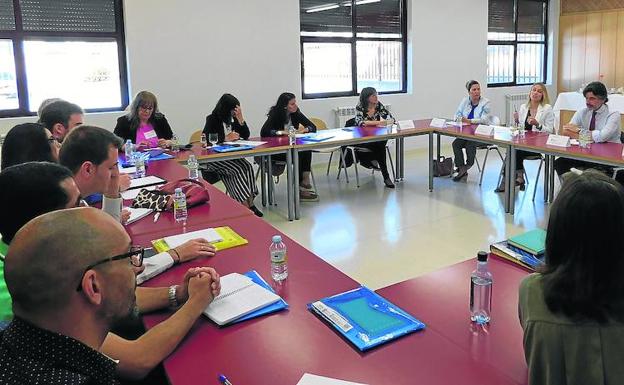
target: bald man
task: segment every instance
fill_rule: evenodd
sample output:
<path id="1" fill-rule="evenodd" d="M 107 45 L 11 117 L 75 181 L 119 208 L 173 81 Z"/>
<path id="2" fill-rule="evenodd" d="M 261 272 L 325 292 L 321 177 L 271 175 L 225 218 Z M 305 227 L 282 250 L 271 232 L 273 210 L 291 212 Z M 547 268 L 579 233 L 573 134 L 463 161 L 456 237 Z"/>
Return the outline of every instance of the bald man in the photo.
<path id="1" fill-rule="evenodd" d="M 100 352 L 104 341 L 110 337 L 109 330 L 120 321 L 136 313 L 136 274 L 142 270 L 142 250 L 131 247 L 129 237 L 121 225 L 111 217 L 99 210 L 91 208 L 75 208 L 47 213 L 30 221 L 15 235 L 6 257 L 4 270 L 6 283 L 13 300 L 14 320 L 0 335 L 0 378 L 3 384 L 116 384 L 116 374 L 124 364 L 125 356 L 134 352 L 118 352 L 110 358 Z M 209 273 L 202 271 L 188 277 L 188 301 L 171 318 L 177 317 L 175 327 L 182 327 L 184 335 L 212 299 L 214 279 Z M 180 332 L 161 330 L 161 334 Z"/>

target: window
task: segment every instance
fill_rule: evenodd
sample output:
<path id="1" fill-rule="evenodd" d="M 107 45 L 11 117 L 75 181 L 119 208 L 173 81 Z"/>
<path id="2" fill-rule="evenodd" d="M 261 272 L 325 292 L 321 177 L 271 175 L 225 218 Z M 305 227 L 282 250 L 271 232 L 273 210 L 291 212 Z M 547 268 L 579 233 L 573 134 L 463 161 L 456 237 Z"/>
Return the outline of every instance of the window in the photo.
<path id="1" fill-rule="evenodd" d="M 128 104 L 128 93 L 122 8 L 122 0 L 0 0 L 0 117 L 34 115 L 43 99 L 59 97 L 80 105 L 87 111 L 99 111 L 120 110 Z"/>
<path id="2" fill-rule="evenodd" d="M 375 87 L 379 93 L 391 93 L 406 92 L 407 70 L 406 59 L 407 45 L 406 11 L 405 0 L 344 0 L 332 3 L 327 0 L 300 0 L 301 43 L 302 67 L 302 89 L 304 98 L 314 98 L 357 95 L 363 87 Z"/>
<path id="3" fill-rule="evenodd" d="M 488 86 L 504 86 L 525 85 L 537 82 L 546 82 L 546 65 L 547 45 L 546 38 L 548 5 L 546 0 L 489 0 L 487 61 L 488 65 L 487 80 Z"/>

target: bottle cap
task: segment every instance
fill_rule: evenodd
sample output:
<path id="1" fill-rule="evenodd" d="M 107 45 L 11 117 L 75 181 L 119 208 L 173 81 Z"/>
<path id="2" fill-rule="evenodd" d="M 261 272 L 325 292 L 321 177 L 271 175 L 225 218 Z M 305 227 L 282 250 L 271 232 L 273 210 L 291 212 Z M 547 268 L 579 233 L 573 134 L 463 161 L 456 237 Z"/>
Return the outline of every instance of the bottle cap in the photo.
<path id="1" fill-rule="evenodd" d="M 175 194 L 180 194 L 182 193 L 182 189 L 180 188 L 176 188 L 174 191 Z"/>
<path id="2" fill-rule="evenodd" d="M 488 257 L 488 253 L 484 251 L 479 251 L 477 255 L 477 258 L 479 262 L 487 262 Z"/>
<path id="3" fill-rule="evenodd" d="M 272 238 L 272 242 L 274 243 L 278 243 L 282 241 L 281 235 L 274 235 Z"/>

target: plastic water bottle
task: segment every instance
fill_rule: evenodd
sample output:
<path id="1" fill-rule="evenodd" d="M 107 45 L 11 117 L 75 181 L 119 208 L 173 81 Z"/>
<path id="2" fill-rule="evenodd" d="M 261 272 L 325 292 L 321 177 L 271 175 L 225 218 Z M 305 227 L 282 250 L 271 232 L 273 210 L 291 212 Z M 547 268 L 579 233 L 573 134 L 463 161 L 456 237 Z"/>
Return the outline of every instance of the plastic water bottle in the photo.
<path id="1" fill-rule="evenodd" d="M 478 261 L 476 270 L 472 272 L 471 276 L 470 293 L 470 320 L 479 324 L 489 323 L 491 318 L 492 292 L 492 282 L 493 284 L 492 274 L 489 272 L 487 264 L 488 255 L 485 251 L 480 251 L 477 256 Z"/>
<path id="2" fill-rule="evenodd" d="M 287 261 L 287 250 L 286 246 L 282 241 L 281 235 L 276 235 L 272 237 L 272 242 L 269 248 L 270 255 L 271 261 L 271 273 L 273 280 L 277 281 L 281 281 L 287 278 L 288 274 Z"/>
<path id="3" fill-rule="evenodd" d="M 584 148 L 588 148 L 590 147 L 591 139 L 591 134 L 589 130 L 584 128 L 583 128 L 579 131 L 579 135 L 578 139 L 579 143 L 579 147 Z"/>
<path id="4" fill-rule="evenodd" d="M 199 165 L 195 155 L 191 154 L 188 159 L 187 163 L 187 167 L 189 171 L 189 179 L 196 180 L 200 179 L 199 178 Z"/>
<path id="5" fill-rule="evenodd" d="M 188 216 L 186 198 L 185 194 L 180 188 L 176 188 L 174 192 L 174 198 L 173 196 L 174 202 L 173 204 L 174 208 L 174 218 L 176 222 L 186 224 Z"/>
<path id="6" fill-rule="evenodd" d="M 171 143 L 171 148 L 172 152 L 178 152 L 179 150 L 179 142 L 178 138 L 175 134 L 172 136 Z"/>
<path id="7" fill-rule="evenodd" d="M 136 152 L 132 154 L 136 171 L 135 172 L 135 177 L 137 178 L 141 178 L 146 176 L 146 173 L 145 160 L 141 153 L 137 152 Z"/>
<path id="8" fill-rule="evenodd" d="M 130 162 L 132 158 L 132 155 L 134 151 L 134 146 L 131 140 L 129 139 L 128 139 L 125 144 L 125 156 L 127 161 Z"/>
<path id="9" fill-rule="evenodd" d="M 289 145 L 294 145 L 296 141 L 296 131 L 292 123 L 289 123 L 288 125 L 288 129 Z"/>

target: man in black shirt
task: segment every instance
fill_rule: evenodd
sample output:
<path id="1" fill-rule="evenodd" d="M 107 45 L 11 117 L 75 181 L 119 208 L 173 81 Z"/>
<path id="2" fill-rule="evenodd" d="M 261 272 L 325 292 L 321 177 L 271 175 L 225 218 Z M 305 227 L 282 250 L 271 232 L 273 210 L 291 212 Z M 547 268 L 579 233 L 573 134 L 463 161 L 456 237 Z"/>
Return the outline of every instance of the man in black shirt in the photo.
<path id="1" fill-rule="evenodd" d="M 76 208 L 47 213 L 28 222 L 14 237 L 5 259 L 5 279 L 13 301 L 14 320 L 0 336 L 0 383 L 5 384 L 65 384 L 116 384 L 115 373 L 117 362 L 99 352 L 104 339 L 115 324 L 136 312 L 136 274 L 142 270 L 143 249 L 130 246 L 130 238 L 121 225 L 110 216 L 95 208 Z M 189 280 L 189 292 L 212 296 L 210 288 L 212 281 L 208 274 L 199 274 Z"/>

